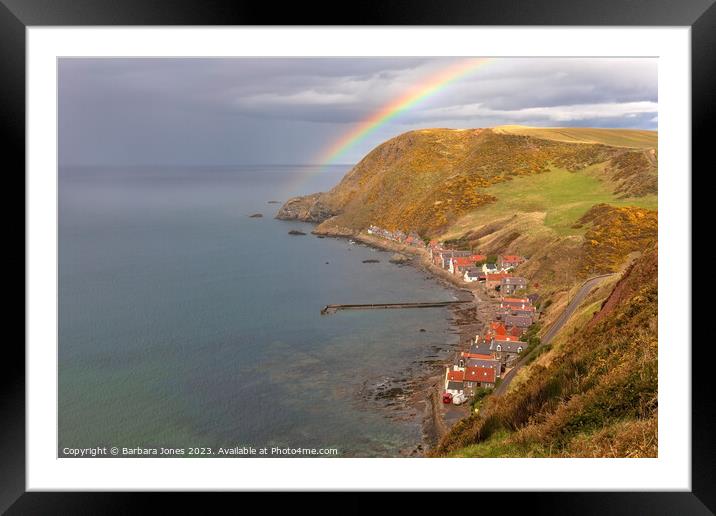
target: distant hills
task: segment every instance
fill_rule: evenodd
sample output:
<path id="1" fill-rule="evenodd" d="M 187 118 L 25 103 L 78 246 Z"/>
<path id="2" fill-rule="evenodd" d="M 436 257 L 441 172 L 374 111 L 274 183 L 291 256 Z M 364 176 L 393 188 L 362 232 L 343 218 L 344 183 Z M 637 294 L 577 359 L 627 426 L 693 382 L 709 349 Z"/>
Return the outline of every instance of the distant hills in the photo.
<path id="1" fill-rule="evenodd" d="M 651 149 L 657 147 L 657 131 L 622 129 L 558 127 L 548 128 L 513 125 L 505 125 L 493 128 L 494 132 L 501 134 L 508 134 L 528 136 L 544 139 L 572 143 L 600 144 L 617 147 Z"/>

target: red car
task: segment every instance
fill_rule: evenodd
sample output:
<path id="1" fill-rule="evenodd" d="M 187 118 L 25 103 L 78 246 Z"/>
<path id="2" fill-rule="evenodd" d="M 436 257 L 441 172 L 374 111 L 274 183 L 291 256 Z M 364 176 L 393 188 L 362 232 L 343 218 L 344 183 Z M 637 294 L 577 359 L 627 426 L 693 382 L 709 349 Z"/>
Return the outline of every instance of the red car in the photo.
<path id="1" fill-rule="evenodd" d="M 452 403 L 453 395 L 450 393 L 449 392 L 445 392 L 442 397 L 442 400 L 444 404 L 450 404 Z"/>

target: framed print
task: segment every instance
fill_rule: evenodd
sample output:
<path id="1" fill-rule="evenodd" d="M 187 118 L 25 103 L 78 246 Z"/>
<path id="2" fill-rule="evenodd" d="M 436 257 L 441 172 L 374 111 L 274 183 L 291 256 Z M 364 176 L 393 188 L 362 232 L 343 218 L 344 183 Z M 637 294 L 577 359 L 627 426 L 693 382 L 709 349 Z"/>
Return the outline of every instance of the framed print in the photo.
<path id="1" fill-rule="evenodd" d="M 706 159 L 705 128 L 713 111 L 715 9 L 709 1 L 554 5 L 534 1 L 507 9 L 462 2 L 416 6 L 407 14 L 394 3 L 367 3 L 354 19 L 315 17 L 318 7 L 290 6 L 280 12 L 218 3 L 199 13 L 192 2 L 92 3 L 4 2 L 2 9 L 3 110 L 15 177 L 25 170 L 25 343 L 10 344 L 17 367 L 4 378 L 3 507 L 10 513 L 104 511 L 124 494 L 69 495 L 73 491 L 471 491 L 500 509 L 499 492 L 528 492 L 541 513 L 561 504 L 569 512 L 712 512 L 713 410 L 699 349 L 691 344 L 691 171 Z"/>

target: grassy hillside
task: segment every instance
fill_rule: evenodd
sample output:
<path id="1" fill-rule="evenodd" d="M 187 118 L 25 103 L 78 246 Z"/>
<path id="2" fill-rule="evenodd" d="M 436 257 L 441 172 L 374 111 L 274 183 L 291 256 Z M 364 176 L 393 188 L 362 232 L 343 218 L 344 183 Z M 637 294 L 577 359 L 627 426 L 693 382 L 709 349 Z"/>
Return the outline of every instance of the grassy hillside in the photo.
<path id="1" fill-rule="evenodd" d="M 552 348 L 539 360 L 528 366 L 521 381 L 502 397 L 488 397 L 480 411 L 457 424 L 434 451 L 434 455 L 467 457 L 552 456 L 618 457 L 657 457 L 657 347 L 658 261 L 656 247 L 652 247 L 628 269 L 603 301 L 586 300 L 584 310 L 595 310 L 592 314 L 585 313 L 585 325 L 565 329 Z"/>
<path id="2" fill-rule="evenodd" d="M 390 229 L 414 230 L 428 237 L 443 235 L 462 217 L 488 205 L 508 201 L 521 189 L 552 187 L 565 191 L 575 185 L 581 193 L 596 189 L 595 202 L 616 201 L 647 197 L 656 193 L 656 168 L 655 149 L 634 149 L 618 146 L 543 138 L 541 133 L 536 136 L 507 133 L 489 129 L 462 130 L 426 129 L 406 133 L 381 144 L 352 169 L 335 188 L 320 197 L 319 203 L 335 216 L 325 221 L 319 231 L 328 231 L 337 227 L 357 231 L 374 224 Z M 572 221 L 564 220 L 562 226 L 566 228 L 586 211 L 587 207 L 581 210 L 575 208 Z M 601 137 L 606 141 L 622 141 L 624 131 L 620 130 L 611 138 Z M 541 184 L 523 180 L 551 173 Z M 577 174 L 569 182 L 565 173 Z M 606 135 L 612 130 L 595 130 Z M 655 133 L 650 140 L 655 142 Z"/>
<path id="3" fill-rule="evenodd" d="M 555 172 L 526 179 L 530 186 L 485 208 L 479 209 L 463 218 L 443 237 L 464 247 L 491 254 L 514 253 L 527 255 L 530 259 L 516 270 L 531 280 L 530 290 L 547 297 L 564 290 L 592 275 L 617 271 L 631 255 L 655 244 L 658 239 L 658 213 L 650 207 L 656 207 L 656 197 L 652 196 L 630 200 L 610 199 L 608 194 L 596 188 L 579 188 L 580 184 L 590 184 L 586 176 L 580 178 L 571 173 Z M 612 204 L 592 204 L 601 200 L 607 200 Z"/>
<path id="4" fill-rule="evenodd" d="M 445 234 L 445 238 L 454 238 L 470 229 L 508 214 L 541 212 L 545 214 L 544 224 L 558 235 L 568 235 L 583 234 L 585 229 L 575 228 L 575 224 L 594 204 L 607 203 L 616 206 L 634 206 L 650 209 L 657 209 L 657 197 L 654 192 L 640 197 L 620 198 L 614 191 L 614 183 L 601 179 L 597 170 L 603 165 L 594 165 L 577 174 L 563 169 L 552 169 L 546 173 L 518 178 L 486 188 L 483 193 L 495 198 L 495 202 L 478 208 L 455 222 Z"/>
<path id="5" fill-rule="evenodd" d="M 372 151 L 329 192 L 292 199 L 283 206 L 278 216 L 318 222 L 317 233 L 353 235 L 373 224 L 389 229 L 410 231 L 484 254 L 519 254 L 529 257 L 516 271 L 530 280 L 528 291 L 538 293 L 544 311 L 540 322 L 545 329 L 556 319 L 584 279 L 599 273 L 625 271 L 621 279 L 608 279 L 591 293 L 550 345 L 533 350 L 534 361 L 521 370 L 504 397 L 487 397 L 479 413 L 457 424 L 436 449 L 435 454 L 482 457 L 507 456 L 656 456 L 657 444 L 656 370 L 657 318 L 658 159 L 655 132 L 580 128 L 530 128 L 507 126 L 497 128 L 468 130 L 430 129 L 409 132 L 385 142 Z"/>
<path id="6" fill-rule="evenodd" d="M 389 229 L 416 230 L 424 237 L 436 238 L 488 254 L 517 253 L 531 258 L 518 272 L 530 278 L 532 287 L 545 296 L 569 287 L 589 274 L 614 271 L 630 253 L 656 240 L 657 177 L 657 156 L 655 132 L 608 129 L 506 127 L 468 130 L 428 129 L 408 132 L 379 145 L 354 167 L 332 191 L 287 201 L 279 216 L 321 222 L 316 232 L 348 235 L 374 224 Z M 599 218 L 583 219 L 595 205 L 608 205 L 621 211 L 602 210 Z M 616 239 L 608 239 L 609 231 L 619 231 Z"/>
<path id="7" fill-rule="evenodd" d="M 585 233 L 584 256 L 582 265 L 584 274 L 592 271 L 611 272 L 618 270 L 627 255 L 650 247 L 658 238 L 658 219 L 656 211 L 630 207 L 616 207 L 605 204 L 600 204 L 592 207 L 578 222 L 575 226 L 588 228 Z"/>

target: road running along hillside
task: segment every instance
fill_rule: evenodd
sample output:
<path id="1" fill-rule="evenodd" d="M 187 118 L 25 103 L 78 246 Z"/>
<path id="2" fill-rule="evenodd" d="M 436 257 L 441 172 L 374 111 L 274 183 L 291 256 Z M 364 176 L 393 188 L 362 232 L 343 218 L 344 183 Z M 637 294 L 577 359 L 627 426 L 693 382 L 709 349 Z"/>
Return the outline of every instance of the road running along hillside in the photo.
<path id="1" fill-rule="evenodd" d="M 548 344 L 564 326 L 594 287 L 601 283 L 604 279 L 613 275 L 615 273 L 610 273 L 593 277 L 585 281 L 575 295 L 570 301 L 565 309 L 544 335 L 541 340 L 542 344 Z M 498 387 L 494 390 L 493 394 L 498 396 L 503 394 L 506 390 L 519 369 L 523 366 L 524 358 L 523 356 L 512 369 L 507 373 Z"/>

